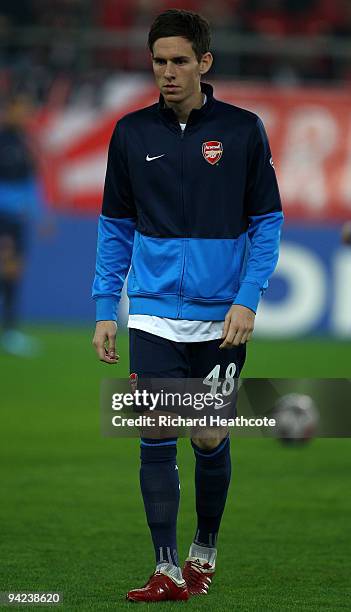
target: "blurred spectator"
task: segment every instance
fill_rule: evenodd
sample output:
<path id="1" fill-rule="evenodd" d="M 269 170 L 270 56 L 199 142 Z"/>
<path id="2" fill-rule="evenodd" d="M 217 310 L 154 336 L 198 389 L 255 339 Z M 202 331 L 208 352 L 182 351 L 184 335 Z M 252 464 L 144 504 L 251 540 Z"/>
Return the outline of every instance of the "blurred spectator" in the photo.
<path id="1" fill-rule="evenodd" d="M 18 92 L 27 91 L 39 103 L 51 99 L 70 100 L 77 97 L 77 91 L 89 92 L 89 99 L 96 98 L 91 92 L 116 71 L 149 71 L 149 58 L 145 42 L 147 30 L 156 14 L 178 4 L 172 0 L 74 0 L 24 0 L 20 2 L 1 0 L 0 9 L 0 84 L 5 89 Z M 290 36 L 304 36 L 313 43 L 318 36 L 347 41 L 351 34 L 351 0 L 215 0 L 183 0 L 181 7 L 199 12 L 209 19 L 214 30 L 213 45 L 215 49 L 221 37 L 236 34 L 248 35 L 248 48 L 230 53 L 216 50 L 213 72 L 217 76 L 245 79 L 255 79 L 294 83 L 303 82 L 344 82 L 351 79 L 351 59 L 332 58 L 330 41 L 317 56 L 287 54 L 276 46 L 276 41 L 283 41 Z M 26 32 L 29 26 L 36 28 L 33 45 L 21 39 L 21 32 Z M 266 49 L 265 54 L 254 48 L 255 38 Z M 97 32 L 96 40 L 92 32 L 95 28 Z M 303 51 L 304 44 L 302 40 L 300 46 Z M 275 42 L 271 45 L 271 36 Z"/>
<path id="2" fill-rule="evenodd" d="M 89 7 L 90 3 L 85 0 L 51 0 L 50 3 L 45 0 L 32 0 L 32 5 L 35 9 L 36 18 L 35 20 L 37 25 L 54 27 L 58 29 L 83 27 L 85 25 L 91 25 Z"/>
<path id="3" fill-rule="evenodd" d="M 28 25 L 34 22 L 35 18 L 35 14 L 34 5 L 33 1 L 29 0 L 21 0 L 21 2 L 16 2 L 13 0 L 1 0 L 0 9 L 0 15 L 8 20 L 9 25 L 12 26 Z"/>
<path id="4" fill-rule="evenodd" d="M 318 0 L 310 7 L 307 10 L 300 13 L 296 28 L 301 34 L 309 36 L 324 35 L 328 33 L 329 29 L 339 23 L 342 18 L 342 11 L 340 3 L 340 0 Z"/>
<path id="5" fill-rule="evenodd" d="M 245 22 L 246 30 L 250 32 L 254 32 L 261 35 L 275 35 L 282 36 L 287 34 L 289 30 L 289 15 L 284 9 L 284 5 L 282 0 L 251 0 L 245 4 Z"/>
<path id="6" fill-rule="evenodd" d="M 2 303 L 0 345 L 3 350 L 11 354 L 21 356 L 31 356 L 38 348 L 35 340 L 18 331 L 18 289 L 23 274 L 28 234 L 33 220 L 38 220 L 43 216 L 44 203 L 39 182 L 37 176 L 35 152 L 26 132 L 26 127 L 31 110 L 28 100 L 20 97 L 5 104 L 1 114 L 0 133 L 0 299 Z"/>
<path id="7" fill-rule="evenodd" d="M 302 13 L 305 14 L 310 11 L 315 10 L 320 0 L 284 0 L 283 4 L 285 9 L 290 15 Z"/>
<path id="8" fill-rule="evenodd" d="M 332 37 L 344 42 L 350 42 L 351 38 L 351 4 L 350 0 L 340 0 L 338 5 L 339 11 L 339 19 L 335 20 L 334 24 L 330 24 L 328 34 Z M 351 56 L 341 61 L 333 59 L 332 61 L 333 71 L 333 79 L 340 81 L 344 81 L 346 85 L 351 86 Z"/>
<path id="9" fill-rule="evenodd" d="M 101 0 L 95 7 L 95 12 L 96 26 L 108 29 L 106 30 L 123 29 L 130 28 L 133 24 L 136 2 L 132 0 Z"/>
<path id="10" fill-rule="evenodd" d="M 338 38 L 342 38 L 346 40 L 351 40 L 351 4 L 350 0 L 339 0 L 337 13 L 338 17 L 333 22 L 329 20 L 329 34 Z"/>

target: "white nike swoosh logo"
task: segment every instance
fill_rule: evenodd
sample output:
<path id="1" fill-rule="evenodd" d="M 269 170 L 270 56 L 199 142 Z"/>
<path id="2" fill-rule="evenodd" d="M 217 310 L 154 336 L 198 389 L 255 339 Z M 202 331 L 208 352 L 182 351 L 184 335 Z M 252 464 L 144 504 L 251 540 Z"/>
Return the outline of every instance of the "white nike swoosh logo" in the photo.
<path id="1" fill-rule="evenodd" d="M 151 158 L 148 154 L 146 157 L 146 161 L 152 161 L 159 158 L 163 157 L 166 154 L 163 154 L 158 156 L 152 157 Z"/>
<path id="2" fill-rule="evenodd" d="M 229 402 L 225 404 L 215 404 L 214 406 L 215 410 L 218 410 L 223 408 L 229 405 L 230 405 L 231 402 Z"/>

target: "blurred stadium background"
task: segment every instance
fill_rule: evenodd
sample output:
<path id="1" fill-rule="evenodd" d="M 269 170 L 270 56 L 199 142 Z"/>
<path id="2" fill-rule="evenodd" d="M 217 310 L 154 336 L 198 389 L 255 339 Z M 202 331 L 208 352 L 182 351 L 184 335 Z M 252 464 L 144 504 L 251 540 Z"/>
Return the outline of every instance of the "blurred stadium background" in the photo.
<path id="1" fill-rule="evenodd" d="M 179 3 L 157 0 L 20 0 L 0 0 L 0 108 L 12 99 L 26 106 L 26 134 L 37 154 L 38 178 L 43 187 L 50 229 L 41 233 L 37 222 L 29 235 L 28 253 L 19 301 L 20 327 L 41 344 L 34 344 L 31 359 L 0 353 L 2 439 L 0 472 L 4 498 L 0 510 L 2 553 L 0 557 L 0 589 L 63 590 L 69 610 L 115 609 L 134 572 L 136 580 L 144 580 L 153 563 L 138 491 L 138 441 L 101 439 L 99 427 L 99 387 L 102 377 L 128 375 L 128 345 L 125 327 L 128 307 L 125 295 L 121 306 L 120 365 L 112 372 L 96 361 L 91 346 L 95 308 L 90 298 L 95 259 L 97 217 L 100 206 L 109 138 L 118 117 L 157 100 L 146 44 L 147 30 L 156 13 L 175 6 L 198 11 L 209 19 L 213 29 L 214 68 L 208 76 L 217 97 L 259 113 L 269 134 L 286 217 L 280 262 L 259 311 L 256 330 L 244 374 L 255 377 L 349 377 L 351 360 L 351 248 L 341 244 L 341 225 L 351 217 L 351 0 L 190 0 Z M 211 610 L 234 606 L 239 610 L 345 609 L 350 567 L 347 549 L 351 500 L 345 493 L 350 463 L 350 440 L 317 440 L 303 450 L 283 449 L 271 440 L 240 440 L 234 443 L 234 480 L 225 520 L 223 542 L 231 543 L 222 558 L 222 574 L 211 597 Z M 180 467 L 184 481 L 180 533 L 180 552 L 184 553 L 192 535 L 192 456 L 183 440 Z M 145 546 L 136 569 L 131 544 L 142 532 Z M 201 610 L 206 603 L 188 604 Z"/>
<path id="2" fill-rule="evenodd" d="M 216 96 L 253 110 L 262 116 L 269 134 L 287 220 L 279 267 L 257 319 L 257 334 L 278 337 L 320 333 L 343 338 L 351 334 L 351 293 L 345 280 L 351 272 L 351 250 L 340 245 L 340 223 L 351 215 L 351 48 L 351 3 L 347 0 L 221 0 L 215 3 L 188 0 L 181 7 L 199 10 L 210 19 L 214 31 L 213 42 L 215 61 L 209 80 L 214 83 Z M 150 72 L 150 64 L 145 45 L 148 26 L 157 12 L 173 4 L 156 0 L 102 0 L 98 3 L 81 0 L 24 0 L 20 3 L 2 0 L 0 14 L 0 78 L 2 98 L 25 96 L 32 106 L 27 128 L 40 154 L 40 165 L 48 203 L 56 222 L 56 230 L 49 240 L 32 240 L 20 307 L 23 320 L 29 322 L 92 323 L 95 309 L 89 297 L 94 264 L 97 215 L 99 211 L 109 138 L 116 120 L 125 113 L 154 102 L 157 96 Z M 127 307 L 124 300 L 120 320 L 125 324 Z M 33 288 L 44 285 L 45 289 L 40 296 Z"/>

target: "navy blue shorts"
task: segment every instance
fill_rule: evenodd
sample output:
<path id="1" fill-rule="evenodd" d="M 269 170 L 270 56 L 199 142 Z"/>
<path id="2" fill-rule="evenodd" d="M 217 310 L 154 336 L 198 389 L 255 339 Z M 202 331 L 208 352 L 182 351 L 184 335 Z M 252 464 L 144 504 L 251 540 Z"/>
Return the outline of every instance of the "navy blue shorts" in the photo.
<path id="1" fill-rule="evenodd" d="M 242 345 L 229 349 L 218 349 L 223 340 L 217 339 L 208 341 L 184 343 L 172 341 L 138 329 L 130 328 L 130 372 L 137 374 L 138 378 L 151 379 L 196 379 L 201 386 L 196 389 L 203 391 L 203 380 L 209 376 L 218 379 L 237 379 L 244 365 L 246 353 L 246 345 Z M 147 445 L 175 443 L 174 433 L 168 434 L 164 432 L 161 438 L 166 438 L 161 443 L 159 439 L 154 439 L 141 435 L 142 445 Z M 227 414 L 220 416 L 236 417 L 236 404 L 234 400 L 227 409 Z M 173 389 L 167 383 L 167 392 Z M 176 381 L 174 391 L 179 391 Z M 184 409 L 181 415 L 185 416 Z M 190 416 L 195 416 L 193 411 Z"/>
<path id="2" fill-rule="evenodd" d="M 130 348 L 130 373 L 136 373 L 138 377 L 149 378 L 204 378 L 217 366 L 217 377 L 225 379 L 228 368 L 235 369 L 235 377 L 238 377 L 244 365 L 246 354 L 246 344 L 228 349 L 218 349 L 223 340 L 217 339 L 208 341 L 184 343 L 172 341 L 138 329 L 129 328 Z M 230 365 L 235 363 L 235 368 Z"/>

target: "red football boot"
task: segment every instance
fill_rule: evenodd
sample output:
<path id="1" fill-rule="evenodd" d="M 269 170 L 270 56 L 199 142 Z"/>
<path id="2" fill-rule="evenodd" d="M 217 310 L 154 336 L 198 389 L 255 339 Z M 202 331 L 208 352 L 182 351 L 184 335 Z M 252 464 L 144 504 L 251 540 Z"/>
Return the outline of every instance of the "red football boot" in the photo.
<path id="1" fill-rule="evenodd" d="M 191 558 L 186 560 L 182 571 L 183 577 L 187 585 L 189 594 L 193 596 L 207 594 L 210 585 L 215 573 L 214 566 L 207 562 L 205 563 L 195 558 Z"/>
<path id="2" fill-rule="evenodd" d="M 185 601 L 189 599 L 189 595 L 186 582 L 185 581 L 177 582 L 161 571 L 156 571 L 150 578 L 143 588 L 135 589 L 128 592 L 126 597 L 128 601 L 139 602 L 155 602 L 172 600 L 173 601 Z"/>

